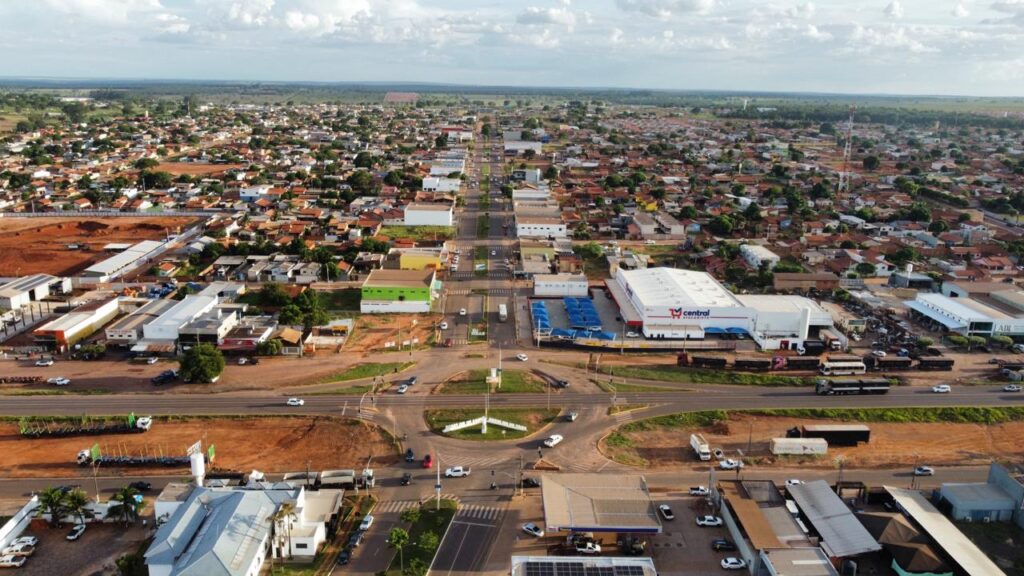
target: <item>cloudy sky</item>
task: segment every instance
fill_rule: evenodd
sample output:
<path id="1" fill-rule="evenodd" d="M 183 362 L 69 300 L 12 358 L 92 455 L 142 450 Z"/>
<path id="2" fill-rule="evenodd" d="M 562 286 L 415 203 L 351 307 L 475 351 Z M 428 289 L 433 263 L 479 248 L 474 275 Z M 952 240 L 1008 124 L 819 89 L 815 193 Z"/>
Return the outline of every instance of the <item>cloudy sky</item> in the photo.
<path id="1" fill-rule="evenodd" d="M 287 81 L 403 81 L 501 85 L 608 87 L 1024 96 L 1024 0 L 220 0 L 0 0 L 0 75 L 11 77 L 152 78 Z"/>

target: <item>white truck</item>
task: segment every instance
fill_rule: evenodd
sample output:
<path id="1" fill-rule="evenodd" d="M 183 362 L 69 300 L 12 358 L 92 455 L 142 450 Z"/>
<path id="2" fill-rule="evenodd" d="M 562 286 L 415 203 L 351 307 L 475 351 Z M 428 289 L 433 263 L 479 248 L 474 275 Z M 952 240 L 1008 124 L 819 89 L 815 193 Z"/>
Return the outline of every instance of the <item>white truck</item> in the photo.
<path id="1" fill-rule="evenodd" d="M 700 434 L 691 434 L 690 441 L 691 446 L 698 458 L 702 461 L 711 461 L 711 452 L 708 444 L 705 438 Z"/>
<path id="2" fill-rule="evenodd" d="M 467 467 L 457 466 L 446 469 L 444 476 L 447 478 L 453 478 L 466 477 L 470 475 L 471 469 Z"/>

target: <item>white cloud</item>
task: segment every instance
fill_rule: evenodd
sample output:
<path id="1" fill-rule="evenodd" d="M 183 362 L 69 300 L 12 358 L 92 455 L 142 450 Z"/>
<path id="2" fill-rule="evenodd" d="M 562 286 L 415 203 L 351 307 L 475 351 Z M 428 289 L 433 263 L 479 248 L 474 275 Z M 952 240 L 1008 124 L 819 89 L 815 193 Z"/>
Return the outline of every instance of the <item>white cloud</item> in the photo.
<path id="1" fill-rule="evenodd" d="M 58 13 L 98 22 L 121 23 L 128 23 L 130 18 L 141 13 L 152 13 L 164 10 L 159 0 L 40 0 L 40 5 Z"/>
<path id="2" fill-rule="evenodd" d="M 954 7 L 952 11 L 953 16 L 957 18 L 965 18 L 970 15 L 970 13 L 966 6 L 962 3 L 957 3 Z"/>
<path id="3" fill-rule="evenodd" d="M 176 15 L 167 13 L 157 14 L 155 18 L 159 24 L 160 32 L 164 34 L 178 35 L 187 34 L 192 27 L 186 19 Z"/>
<path id="4" fill-rule="evenodd" d="M 313 14 L 296 11 L 290 11 L 285 14 L 285 24 L 291 30 L 297 32 L 305 32 L 315 30 L 320 27 L 320 19 L 317 15 Z"/>
<path id="5" fill-rule="evenodd" d="M 884 12 L 885 15 L 891 18 L 898 19 L 902 18 L 904 15 L 904 11 L 902 6 L 899 0 L 891 0 L 891 2 L 885 7 Z"/>
<path id="6" fill-rule="evenodd" d="M 609 42 L 614 45 L 621 44 L 624 40 L 624 32 L 619 28 L 614 28 L 609 36 Z"/>
<path id="7" fill-rule="evenodd" d="M 228 10 L 228 20 L 245 26 L 260 27 L 267 25 L 271 19 L 271 14 L 276 1 L 273 0 L 234 0 Z"/>
<path id="8" fill-rule="evenodd" d="M 661 19 L 667 19 L 678 13 L 706 13 L 716 6 L 716 0 L 616 0 L 617 6 L 623 11 L 637 12 Z"/>
<path id="9" fill-rule="evenodd" d="M 533 26 L 538 25 L 561 25 L 572 31 L 576 23 L 576 17 L 574 13 L 566 8 L 540 8 L 531 6 L 519 13 L 516 18 L 516 22 L 523 25 Z"/>

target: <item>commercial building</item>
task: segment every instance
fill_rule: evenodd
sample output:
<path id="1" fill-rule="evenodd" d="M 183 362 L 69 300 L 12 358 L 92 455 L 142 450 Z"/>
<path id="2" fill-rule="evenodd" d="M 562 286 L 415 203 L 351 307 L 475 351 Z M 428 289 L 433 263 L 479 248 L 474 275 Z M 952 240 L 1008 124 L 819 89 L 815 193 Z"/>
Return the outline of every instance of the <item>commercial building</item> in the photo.
<path id="1" fill-rule="evenodd" d="M 768 270 L 772 270 L 780 261 L 780 257 L 765 247 L 757 244 L 744 244 L 740 246 L 740 255 L 751 268 L 758 270 L 762 265 L 766 266 Z"/>
<path id="2" fill-rule="evenodd" d="M 87 338 L 113 319 L 119 312 L 118 301 L 115 297 L 109 299 L 94 301 L 83 305 L 70 312 L 35 329 L 32 333 L 36 343 L 59 352 L 65 352 L 73 345 Z"/>
<path id="3" fill-rule="evenodd" d="M 177 301 L 162 299 L 150 300 L 127 315 L 110 324 L 105 330 L 105 334 L 108 344 L 131 346 L 143 337 L 144 326 L 160 317 L 165 312 L 175 305 Z"/>
<path id="4" fill-rule="evenodd" d="M 587 297 L 589 293 L 589 283 L 587 277 L 581 274 L 539 274 L 533 276 L 534 284 L 534 295 L 540 297 Z"/>
<path id="5" fill-rule="evenodd" d="M 165 248 L 165 244 L 157 241 L 142 241 L 132 246 L 126 250 L 86 268 L 81 274 L 83 281 L 90 282 L 106 282 L 145 265 L 149 264 L 162 253 Z"/>
<path id="6" fill-rule="evenodd" d="M 361 287 L 361 298 L 360 309 L 362 313 L 429 313 L 433 302 L 440 290 L 440 283 L 436 282 L 434 269 L 425 270 L 372 270 Z"/>
<path id="7" fill-rule="evenodd" d="M 670 268 L 655 268 L 624 270 L 620 268 L 606 285 L 614 298 L 627 325 L 640 330 L 647 339 L 702 339 L 710 335 L 735 334 L 748 335 L 765 350 L 784 349 L 799 350 L 805 340 L 817 337 L 819 330 L 833 326 L 832 317 L 816 303 L 804 297 L 785 295 L 734 295 L 708 273 Z"/>
<path id="8" fill-rule="evenodd" d="M 224 302 L 211 290 L 200 294 L 190 295 L 161 311 L 157 317 L 142 324 L 142 337 L 137 339 L 131 348 L 132 353 L 169 354 L 177 352 L 180 347 L 198 343 L 223 344 L 225 338 L 238 324 L 247 306 L 243 304 L 235 304 Z M 221 288 L 238 285 L 226 282 Z M 228 293 L 233 291 L 229 288 L 225 288 Z"/>
<path id="9" fill-rule="evenodd" d="M 414 247 L 410 248 L 392 248 L 389 252 L 383 266 L 388 269 L 417 270 L 440 269 L 442 262 L 447 260 L 448 250 L 444 247 Z"/>
<path id="10" fill-rule="evenodd" d="M 570 474 L 544 475 L 542 483 L 542 500 L 547 533 L 567 532 L 661 533 L 662 527 L 657 515 L 655 504 L 650 495 L 645 478 L 641 475 L 568 473 Z"/>
<path id="11" fill-rule="evenodd" d="M 950 506 L 950 514 L 953 520 L 971 522 L 1014 522 L 1024 529 L 1024 475 L 1015 474 L 999 463 L 992 463 L 985 483 L 945 483 L 940 487 L 939 496 L 940 500 L 945 501 Z"/>
<path id="12" fill-rule="evenodd" d="M 831 272 L 817 273 L 786 273 L 778 272 L 773 274 L 773 286 L 776 291 L 800 291 L 805 292 L 810 290 L 825 291 L 831 291 L 839 288 L 839 279 L 837 275 Z"/>
<path id="13" fill-rule="evenodd" d="M 70 278 L 60 278 L 46 274 L 35 274 L 14 279 L 0 286 L 0 309 L 15 310 L 27 306 L 32 302 L 39 302 L 53 295 L 62 295 L 71 292 L 72 288 Z"/>
<path id="14" fill-rule="evenodd" d="M 428 177 L 423 178 L 422 189 L 426 192 L 459 192 L 462 182 L 459 178 L 436 177 Z"/>
<path id="15" fill-rule="evenodd" d="M 919 293 L 915 300 L 903 302 L 911 311 L 911 317 L 935 329 L 939 329 L 967 336 L 976 335 L 983 336 L 1002 335 L 1014 337 L 1024 337 L 1024 315 L 1013 315 L 970 297 L 950 297 L 934 293 Z"/>
<path id="16" fill-rule="evenodd" d="M 944 559 L 953 567 L 955 573 L 970 576 L 1005 576 L 1004 572 L 983 552 L 979 549 L 944 515 L 921 493 L 915 490 L 884 486 L 885 490 L 891 495 L 897 507 L 921 533 L 926 534 Z"/>
<path id="17" fill-rule="evenodd" d="M 800 518 L 811 532 L 820 539 L 820 546 L 830 558 L 838 560 L 851 558 L 880 551 L 881 547 L 827 482 L 822 479 L 801 484 L 789 486 L 785 489 L 796 504 L 800 514 Z"/>
<path id="18" fill-rule="evenodd" d="M 341 506 L 343 492 L 339 490 L 309 491 L 283 483 L 265 488 L 257 486 L 214 488 L 173 484 L 168 487 L 169 496 L 158 501 L 158 530 L 144 556 L 150 576 L 259 576 L 268 556 L 312 560 L 334 526 Z M 275 515 L 287 503 L 293 512 L 275 521 Z"/>
<path id="19" fill-rule="evenodd" d="M 439 203 L 413 202 L 407 205 L 405 209 L 403 224 L 407 226 L 453 226 L 454 203 Z"/>
<path id="20" fill-rule="evenodd" d="M 567 228 L 565 223 L 559 218 L 555 218 L 520 216 L 517 214 L 515 221 L 517 237 L 552 238 L 563 238 L 567 237 Z"/>
<path id="21" fill-rule="evenodd" d="M 511 556 L 510 576 L 658 576 L 653 559 L 644 557 L 590 557 L 526 556 Z"/>

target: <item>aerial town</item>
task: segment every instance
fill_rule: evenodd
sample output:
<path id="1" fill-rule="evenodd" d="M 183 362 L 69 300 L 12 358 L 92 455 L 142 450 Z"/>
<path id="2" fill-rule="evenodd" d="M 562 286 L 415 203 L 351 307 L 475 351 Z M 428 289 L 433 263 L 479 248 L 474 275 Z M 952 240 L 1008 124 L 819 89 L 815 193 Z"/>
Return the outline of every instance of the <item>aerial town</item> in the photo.
<path id="1" fill-rule="evenodd" d="M 634 103 L 611 95 L 481 95 L 402 91 L 362 92 L 346 99 L 221 97 L 208 93 L 155 97 L 126 90 L 9 91 L 0 92 L 0 447 L 0 565 L 15 574 L 222 575 L 702 575 L 729 572 L 777 576 L 1024 574 L 1024 231 L 1024 114 L 899 110 L 869 99 L 821 105 L 793 99 L 721 96 L 681 105 Z"/>

